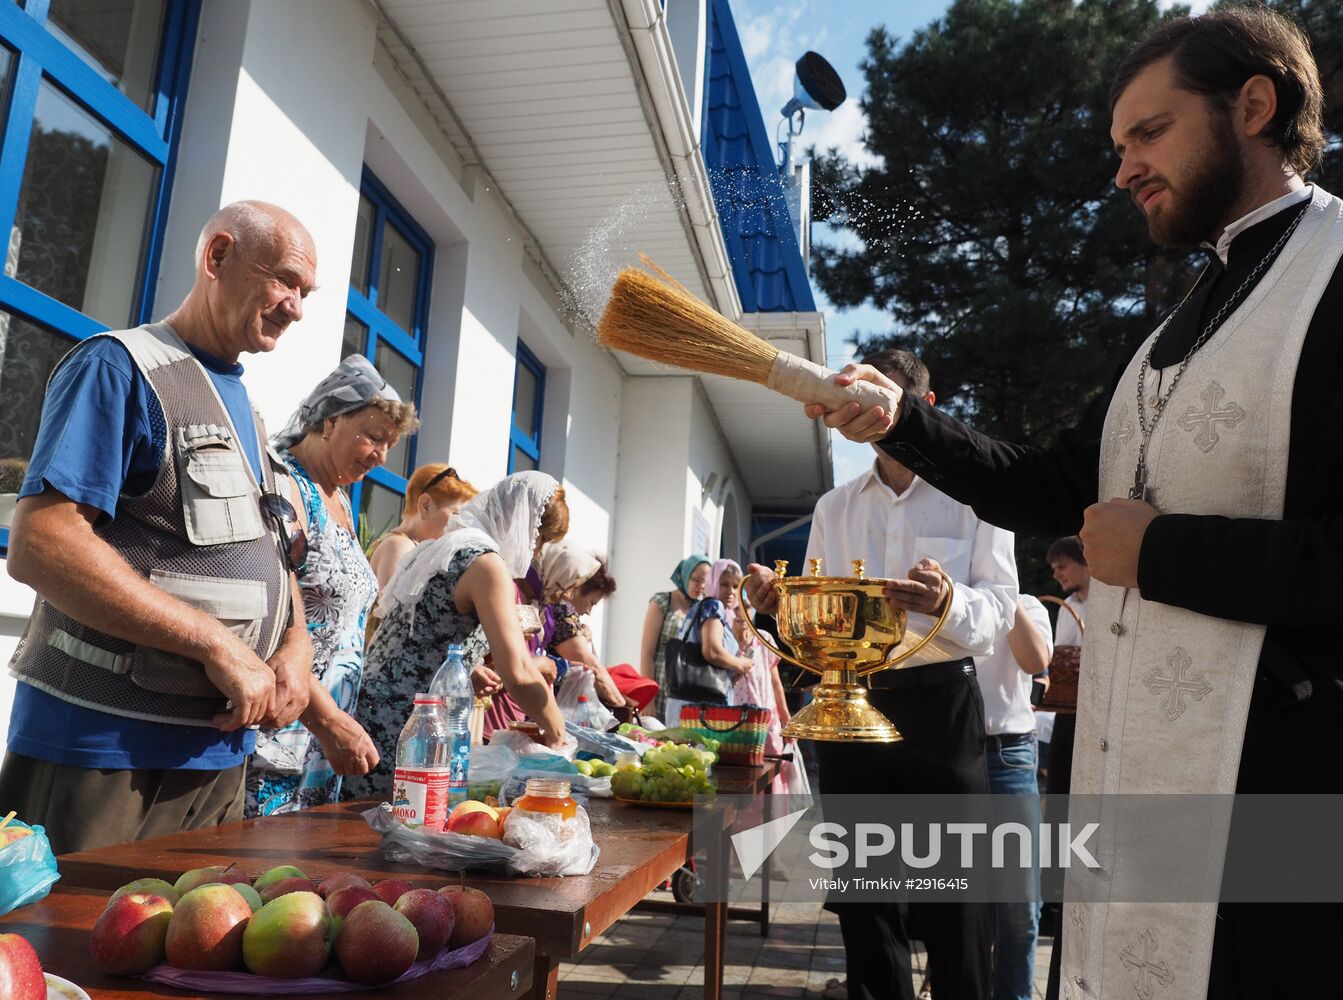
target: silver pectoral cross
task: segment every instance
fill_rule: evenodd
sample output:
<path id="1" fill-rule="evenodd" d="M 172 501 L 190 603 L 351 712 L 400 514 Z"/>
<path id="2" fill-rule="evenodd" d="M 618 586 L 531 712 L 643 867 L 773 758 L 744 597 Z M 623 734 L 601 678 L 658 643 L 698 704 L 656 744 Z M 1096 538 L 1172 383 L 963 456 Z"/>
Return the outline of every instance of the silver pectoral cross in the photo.
<path id="1" fill-rule="evenodd" d="M 1144 463 L 1140 461 L 1135 471 L 1134 482 L 1128 494 L 1129 499 L 1134 500 L 1140 500 L 1145 502 L 1148 500 L 1147 485 L 1146 481 L 1147 471 Z"/>

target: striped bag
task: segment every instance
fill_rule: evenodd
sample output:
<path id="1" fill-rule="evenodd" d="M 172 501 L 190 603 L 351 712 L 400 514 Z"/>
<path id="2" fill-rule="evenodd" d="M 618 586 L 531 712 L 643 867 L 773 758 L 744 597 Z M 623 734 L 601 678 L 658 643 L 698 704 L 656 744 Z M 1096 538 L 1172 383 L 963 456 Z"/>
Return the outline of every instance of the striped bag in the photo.
<path id="1" fill-rule="evenodd" d="M 721 741 L 718 756 L 721 763 L 729 765 L 758 766 L 762 764 L 767 733 L 773 714 L 771 710 L 755 705 L 737 705 L 729 706 L 706 703 L 693 703 L 682 707 L 680 721 L 681 728 L 698 731 L 703 737 Z"/>

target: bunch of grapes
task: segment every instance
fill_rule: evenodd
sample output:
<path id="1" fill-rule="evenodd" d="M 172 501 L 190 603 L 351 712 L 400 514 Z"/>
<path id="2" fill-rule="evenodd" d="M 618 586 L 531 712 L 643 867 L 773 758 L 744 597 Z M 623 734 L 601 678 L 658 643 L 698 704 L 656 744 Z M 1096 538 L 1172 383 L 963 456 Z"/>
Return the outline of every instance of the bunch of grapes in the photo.
<path id="1" fill-rule="evenodd" d="M 612 778 L 612 789 L 619 797 L 658 802 L 689 802 L 697 795 L 714 794 L 715 786 L 708 773 L 708 768 L 715 758 L 714 754 L 686 746 L 665 745 L 649 751 L 643 756 L 641 768 L 618 771 Z"/>

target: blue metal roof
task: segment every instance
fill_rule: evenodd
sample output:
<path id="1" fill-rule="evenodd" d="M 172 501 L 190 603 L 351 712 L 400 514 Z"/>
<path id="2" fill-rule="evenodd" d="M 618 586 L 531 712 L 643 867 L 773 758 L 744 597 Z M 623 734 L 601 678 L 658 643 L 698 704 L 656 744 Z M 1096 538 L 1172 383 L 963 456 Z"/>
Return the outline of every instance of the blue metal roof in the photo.
<path id="1" fill-rule="evenodd" d="M 709 0 L 705 98 L 701 144 L 738 292 L 745 312 L 816 311 L 815 302 L 774 159 L 774 147 L 769 139 L 728 0 Z"/>

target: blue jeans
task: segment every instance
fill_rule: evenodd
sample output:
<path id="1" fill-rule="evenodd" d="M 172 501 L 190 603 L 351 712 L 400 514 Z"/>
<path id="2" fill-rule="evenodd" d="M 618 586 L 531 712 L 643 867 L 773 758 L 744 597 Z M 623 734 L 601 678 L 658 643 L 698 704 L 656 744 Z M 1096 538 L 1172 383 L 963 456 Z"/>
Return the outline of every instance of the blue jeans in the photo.
<path id="1" fill-rule="evenodd" d="M 1031 877 L 1035 902 L 1000 902 L 995 904 L 996 928 L 993 962 L 993 1000 L 1032 1000 L 1039 913 L 1039 877 L 1038 864 Z M 1006 746 L 999 746 L 993 736 L 989 738 L 986 752 L 990 790 L 994 794 L 1015 796 L 1010 806 L 1005 802 L 1001 813 L 995 808 L 995 819 L 1022 822 L 1034 830 L 1040 818 L 1040 800 L 1036 777 L 1038 755 L 1036 739 L 1033 733 L 1020 741 Z"/>

